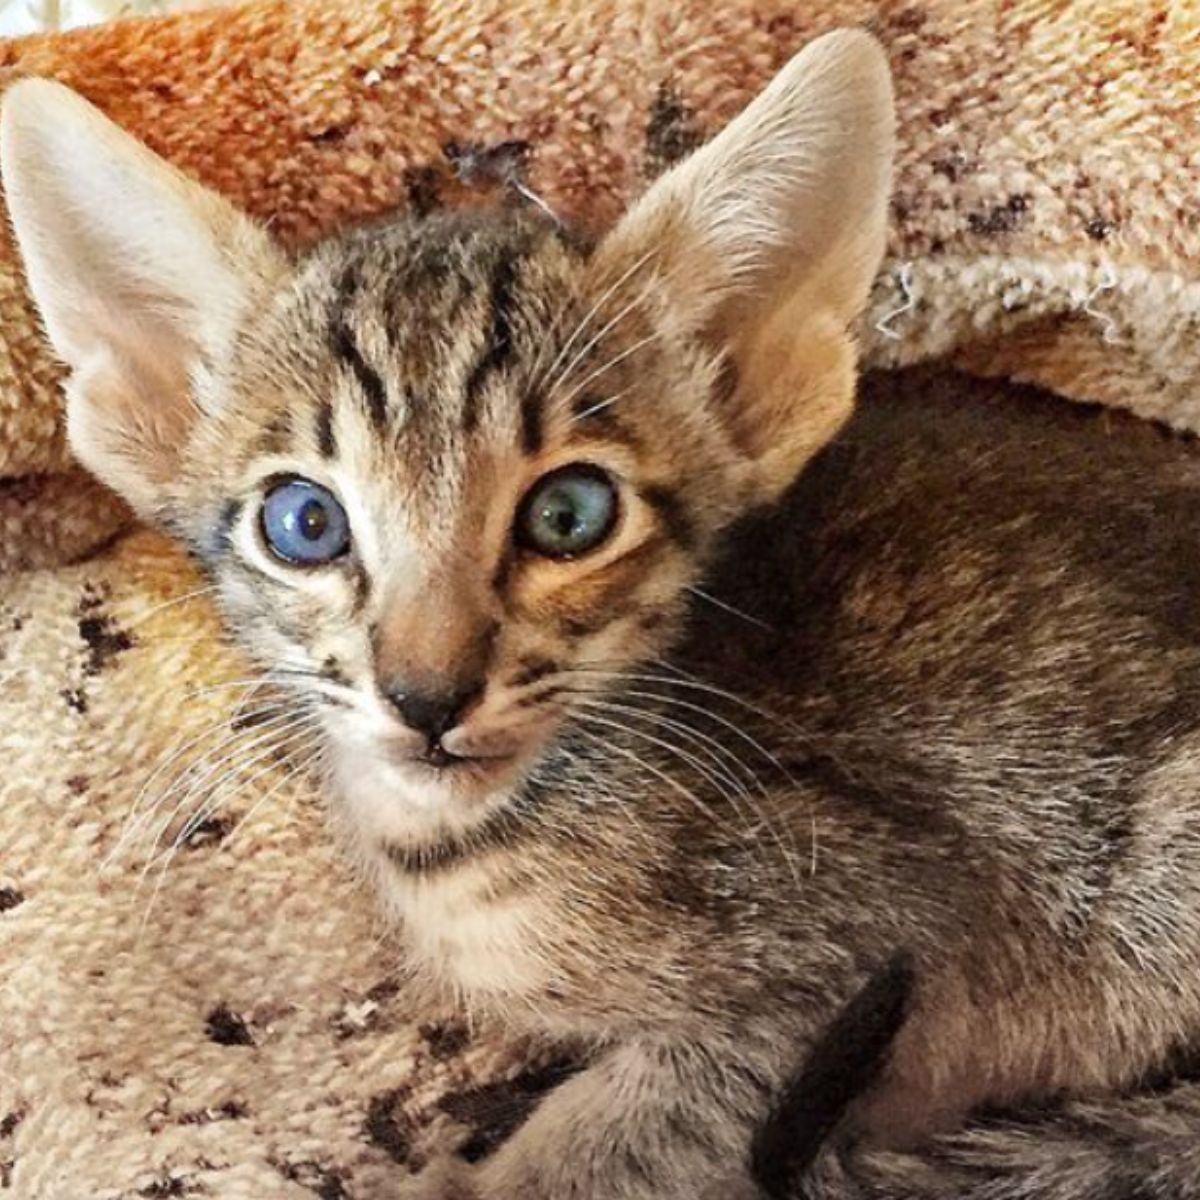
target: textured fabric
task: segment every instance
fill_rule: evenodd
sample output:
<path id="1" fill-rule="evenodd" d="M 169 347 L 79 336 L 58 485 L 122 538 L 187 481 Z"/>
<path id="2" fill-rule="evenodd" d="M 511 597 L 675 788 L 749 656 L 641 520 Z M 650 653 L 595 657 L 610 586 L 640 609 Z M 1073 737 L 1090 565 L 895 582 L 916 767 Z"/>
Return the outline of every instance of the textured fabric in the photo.
<path id="1" fill-rule="evenodd" d="M 843 0 L 559 0 L 549 3 L 268 3 L 0 44 L 7 72 L 54 75 L 79 89 L 152 145 L 301 244 L 339 223 L 398 206 L 499 202 L 524 185 L 556 209 L 603 226 L 644 180 L 727 120 L 802 42 L 835 25 L 868 22 L 887 46 L 896 71 L 901 122 L 893 240 L 862 335 L 868 362 L 882 367 L 936 356 L 1200 429 L 1200 271 L 1200 10 L 1194 5 L 968 0 L 870 4 Z M 212 690 L 246 672 L 218 637 L 207 602 L 181 556 L 153 534 L 122 535 L 124 509 L 69 465 L 61 434 L 56 371 L 40 339 L 6 233 L 0 237 L 0 775 L 0 1192 L 19 1197 L 380 1197 L 445 1135 L 483 1147 L 510 1126 L 554 1068 L 516 1076 L 527 1050 L 438 1014 L 405 1012 L 396 983 L 399 964 L 370 902 L 335 852 L 307 777 L 252 750 L 234 712 L 237 689 Z M 220 740 L 241 735 L 243 773 L 224 780 L 218 805 L 163 869 L 145 866 L 153 838 L 143 829 L 117 844 L 131 808 L 167 792 L 183 806 L 224 771 Z"/>

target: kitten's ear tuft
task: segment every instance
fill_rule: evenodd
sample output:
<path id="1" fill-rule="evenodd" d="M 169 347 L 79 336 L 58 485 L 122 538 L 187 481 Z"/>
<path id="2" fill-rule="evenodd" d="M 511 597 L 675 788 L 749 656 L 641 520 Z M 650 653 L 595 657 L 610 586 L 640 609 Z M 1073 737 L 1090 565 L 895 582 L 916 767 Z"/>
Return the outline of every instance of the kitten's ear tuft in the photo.
<path id="1" fill-rule="evenodd" d="M 67 386 L 69 439 L 79 459 L 147 516 L 157 511 L 164 484 L 175 475 L 182 449 L 200 412 L 191 389 L 196 372 L 228 351 L 237 325 L 259 293 L 277 279 L 285 263 L 263 230 L 216 194 L 184 176 L 66 87 L 32 78 L 11 86 L 0 109 L 0 166 L 10 217 L 31 291 L 55 351 L 71 371 Z"/>
<path id="2" fill-rule="evenodd" d="M 737 386 L 726 400 L 730 424 L 749 459 L 753 498 L 769 500 L 791 481 L 800 467 L 835 432 L 853 405 L 854 349 L 848 330 L 863 308 L 884 250 L 891 182 L 894 118 L 890 72 L 880 44 L 864 32 L 841 30 L 814 41 L 789 62 L 762 93 L 710 142 L 658 180 L 607 237 L 597 256 L 602 271 L 646 260 L 664 281 L 671 308 L 682 324 L 732 361 Z"/>

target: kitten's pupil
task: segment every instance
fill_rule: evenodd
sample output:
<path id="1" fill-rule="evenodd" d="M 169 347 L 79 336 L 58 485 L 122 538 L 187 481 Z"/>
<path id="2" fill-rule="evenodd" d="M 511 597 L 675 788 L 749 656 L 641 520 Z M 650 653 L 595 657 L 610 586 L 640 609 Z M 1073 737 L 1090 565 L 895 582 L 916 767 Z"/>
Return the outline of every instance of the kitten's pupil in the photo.
<path id="1" fill-rule="evenodd" d="M 317 500 L 311 500 L 304 505 L 299 515 L 299 529 L 303 537 L 310 541 L 319 541 L 329 526 L 329 517 L 324 507 Z"/>
<path id="2" fill-rule="evenodd" d="M 558 535 L 565 538 L 571 534 L 581 522 L 573 506 L 559 493 L 543 509 L 541 515 L 543 520 L 551 526 Z"/>

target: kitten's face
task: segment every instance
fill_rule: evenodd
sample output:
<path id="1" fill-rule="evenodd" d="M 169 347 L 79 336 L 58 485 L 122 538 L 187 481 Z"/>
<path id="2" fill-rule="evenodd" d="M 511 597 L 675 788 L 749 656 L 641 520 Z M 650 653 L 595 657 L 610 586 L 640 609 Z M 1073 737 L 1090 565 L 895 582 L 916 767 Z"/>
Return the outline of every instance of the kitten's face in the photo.
<path id="1" fill-rule="evenodd" d="M 854 355 L 848 329 L 862 308 L 882 252 L 891 161 L 892 107 L 885 59 L 870 37 L 846 31 L 820 39 L 790 62 L 761 96 L 713 140 L 657 181 L 590 254 L 540 216 L 508 213 L 381 226 L 335 239 L 296 263 L 220 197 L 179 174 L 61 85 L 27 79 L 5 93 L 0 145 L 5 191 L 31 290 L 57 353 L 68 366 L 68 434 L 76 455 L 147 518 L 185 539 L 215 579 L 231 626 L 249 652 L 319 712 L 338 790 L 359 831 L 377 842 L 421 842 L 470 825 L 512 797 L 584 694 L 671 641 L 715 534 L 748 507 L 773 501 L 839 426 L 852 404 Z"/>
<path id="2" fill-rule="evenodd" d="M 319 712 L 339 790 L 361 819 L 383 838 L 418 837 L 434 825 L 462 826 L 504 801 L 583 691 L 665 644 L 712 532 L 736 509 L 738 451 L 720 414 L 716 359 L 674 327 L 655 273 L 624 267 L 614 276 L 543 218 L 501 215 L 379 227 L 325 246 L 297 269 L 242 330 L 236 353 L 199 383 L 202 407 L 221 415 L 198 426 L 166 505 L 171 523 L 197 551 L 219 585 L 230 623 L 251 655 L 311 701 Z"/>

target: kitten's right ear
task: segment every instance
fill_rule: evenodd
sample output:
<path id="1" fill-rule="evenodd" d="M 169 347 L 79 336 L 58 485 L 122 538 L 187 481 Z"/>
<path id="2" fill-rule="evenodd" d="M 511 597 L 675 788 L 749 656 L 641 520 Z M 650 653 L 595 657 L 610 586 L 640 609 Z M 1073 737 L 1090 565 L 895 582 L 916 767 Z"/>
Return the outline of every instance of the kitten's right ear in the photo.
<path id="1" fill-rule="evenodd" d="M 31 291 L 53 347 L 71 372 L 67 385 L 69 441 L 78 459 L 145 515 L 154 515 L 196 420 L 203 415 L 193 387 L 197 374 L 228 352 L 235 329 L 255 298 L 284 271 L 284 261 L 263 230 L 216 194 L 181 174 L 67 87 L 32 78 L 12 85 L 0 108 L 0 166 L 10 217 Z"/>

